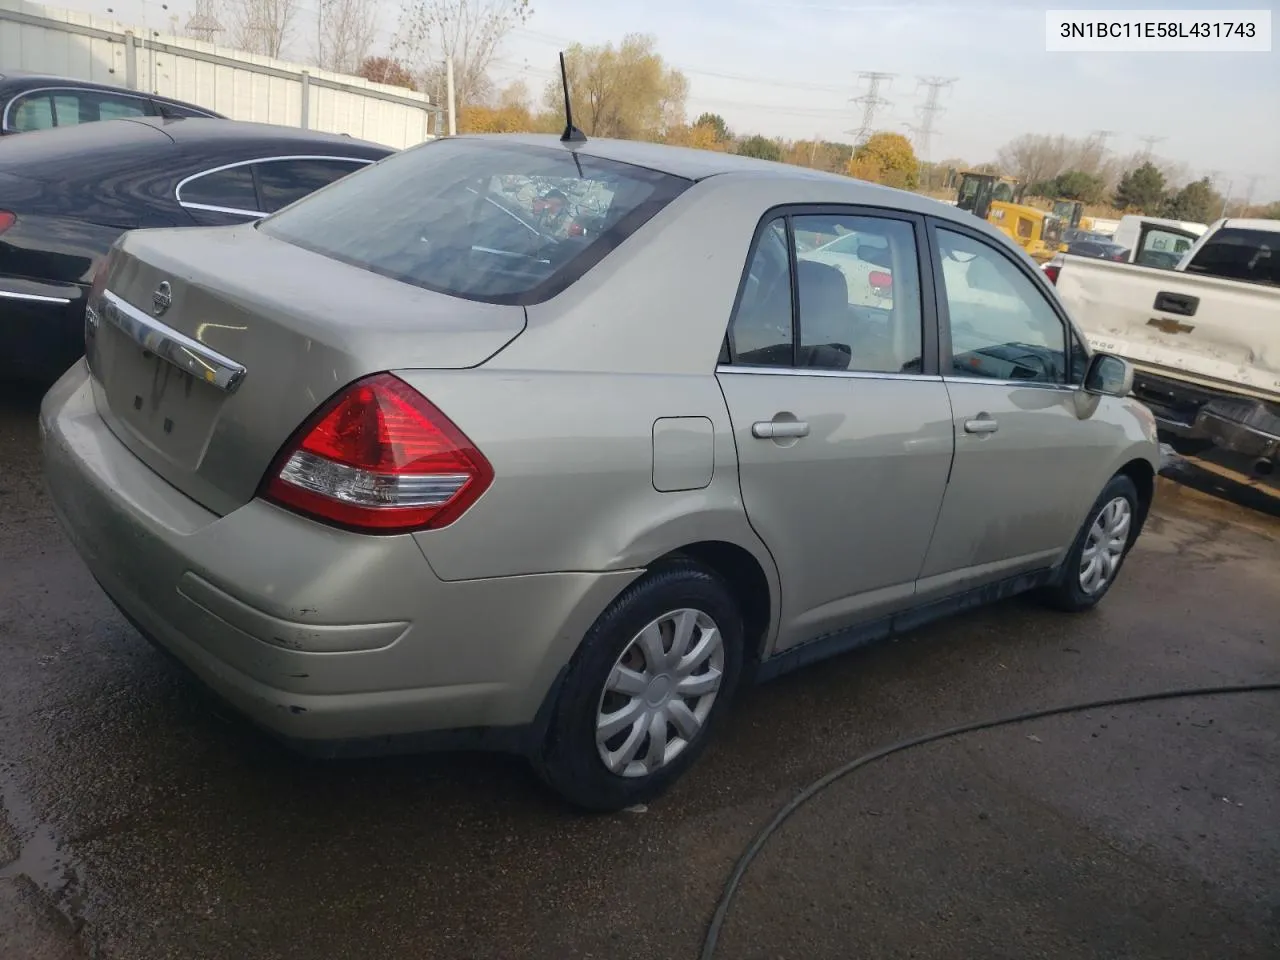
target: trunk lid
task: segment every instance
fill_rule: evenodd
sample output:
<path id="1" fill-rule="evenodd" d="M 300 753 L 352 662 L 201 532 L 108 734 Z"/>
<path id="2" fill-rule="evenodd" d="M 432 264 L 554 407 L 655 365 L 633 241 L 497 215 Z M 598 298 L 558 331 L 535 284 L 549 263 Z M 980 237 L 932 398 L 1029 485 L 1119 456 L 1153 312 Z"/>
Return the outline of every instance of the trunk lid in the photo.
<path id="1" fill-rule="evenodd" d="M 98 413 L 126 446 L 170 483 L 213 512 L 223 515 L 250 501 L 283 444 L 323 402 L 352 381 L 376 371 L 417 368 L 456 369 L 480 365 L 517 337 L 526 326 L 523 307 L 487 304 L 440 294 L 361 270 L 261 234 L 252 224 L 227 228 L 135 231 L 124 236 L 114 249 L 104 287 L 86 326 L 87 351 Z"/>

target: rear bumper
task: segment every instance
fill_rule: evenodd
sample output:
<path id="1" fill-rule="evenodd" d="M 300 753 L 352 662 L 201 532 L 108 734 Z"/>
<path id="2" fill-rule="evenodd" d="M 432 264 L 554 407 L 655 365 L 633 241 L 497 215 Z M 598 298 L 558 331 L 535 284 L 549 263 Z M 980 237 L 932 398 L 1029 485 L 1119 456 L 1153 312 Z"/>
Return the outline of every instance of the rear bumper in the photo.
<path id="1" fill-rule="evenodd" d="M 53 284 L 0 276 L 0 377 L 51 383 L 71 366 L 83 353 L 84 289 L 74 284 Z"/>
<path id="2" fill-rule="evenodd" d="M 446 582 L 435 577 L 412 536 L 370 537 L 334 530 L 257 500 L 219 518 L 166 483 L 120 443 L 97 414 L 82 362 L 67 372 L 44 399 L 40 418 L 45 476 L 57 515 L 72 542 L 103 589 L 143 634 L 176 657 L 208 686 L 259 725 L 313 753 L 334 754 L 378 752 L 453 742 L 446 732 L 466 732 L 480 745 L 512 746 L 535 724 L 556 678 L 593 620 L 637 572 L 571 573 Z"/>
<path id="3" fill-rule="evenodd" d="M 1162 432 L 1186 439 L 1206 441 L 1224 450 L 1260 459 L 1275 460 L 1280 454 L 1280 410 L 1259 400 L 1212 389 L 1140 370 L 1135 373 L 1134 395 L 1152 410 Z"/>

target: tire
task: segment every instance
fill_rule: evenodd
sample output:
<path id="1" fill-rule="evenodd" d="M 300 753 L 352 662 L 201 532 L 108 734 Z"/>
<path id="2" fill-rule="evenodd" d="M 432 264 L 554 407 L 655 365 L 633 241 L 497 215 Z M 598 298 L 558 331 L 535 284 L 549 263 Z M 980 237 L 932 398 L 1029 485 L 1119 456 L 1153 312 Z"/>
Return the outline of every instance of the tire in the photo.
<path id="1" fill-rule="evenodd" d="M 697 760 L 732 698 L 742 669 L 743 621 L 733 594 L 719 577 L 692 562 L 682 561 L 650 572 L 617 597 L 586 634 L 559 692 L 537 767 L 544 781 L 570 803 L 589 811 L 615 811 L 657 798 Z M 689 649 L 704 656 L 681 664 L 671 659 L 678 625 L 684 625 Z M 597 727 L 603 716 L 615 718 L 602 744 L 597 743 Z M 667 748 L 660 753 L 655 748 L 654 732 L 660 728 Z M 710 625 L 719 635 L 718 650 L 706 631 Z M 605 689 L 607 684 L 623 687 L 622 691 Z M 612 769 L 602 753 L 614 759 Z"/>
<path id="2" fill-rule="evenodd" d="M 1088 516 L 1063 562 L 1056 582 L 1040 592 L 1039 597 L 1046 605 L 1067 612 L 1080 612 L 1096 606 L 1111 588 L 1118 576 L 1135 538 L 1141 510 L 1137 489 L 1132 480 L 1119 473 L 1109 481 L 1090 509 Z M 1092 549 L 1103 567 L 1101 583 L 1086 575 L 1086 551 Z M 1119 514 L 1127 514 L 1123 529 L 1118 524 Z M 1122 540 L 1118 547 L 1107 549 L 1107 543 Z"/>

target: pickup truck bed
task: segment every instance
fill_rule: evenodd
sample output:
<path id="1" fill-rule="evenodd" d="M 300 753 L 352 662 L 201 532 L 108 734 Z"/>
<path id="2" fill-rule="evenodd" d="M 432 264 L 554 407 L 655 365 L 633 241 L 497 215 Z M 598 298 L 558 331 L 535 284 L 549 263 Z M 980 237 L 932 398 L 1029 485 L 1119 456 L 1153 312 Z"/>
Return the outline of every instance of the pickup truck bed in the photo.
<path id="1" fill-rule="evenodd" d="M 1084 330 L 1092 348 L 1126 357 L 1135 367 L 1134 395 L 1151 408 L 1166 435 L 1255 457 L 1257 471 L 1269 474 L 1280 455 L 1280 286 L 1073 256 L 1062 256 L 1057 263 L 1056 284 L 1060 297 Z M 1276 232 L 1276 254 L 1280 257 L 1280 231 Z"/>

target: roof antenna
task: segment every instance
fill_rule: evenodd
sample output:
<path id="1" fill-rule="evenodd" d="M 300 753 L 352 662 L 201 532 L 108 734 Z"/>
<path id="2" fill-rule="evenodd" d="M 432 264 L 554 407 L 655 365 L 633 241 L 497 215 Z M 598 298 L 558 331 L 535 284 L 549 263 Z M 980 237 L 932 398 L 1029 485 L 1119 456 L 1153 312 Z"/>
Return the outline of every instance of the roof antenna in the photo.
<path id="1" fill-rule="evenodd" d="M 564 52 L 562 50 L 559 55 L 562 84 L 564 95 L 566 126 L 560 138 L 561 142 L 570 143 L 579 143 L 588 141 L 584 132 L 577 128 L 573 123 Z"/>

